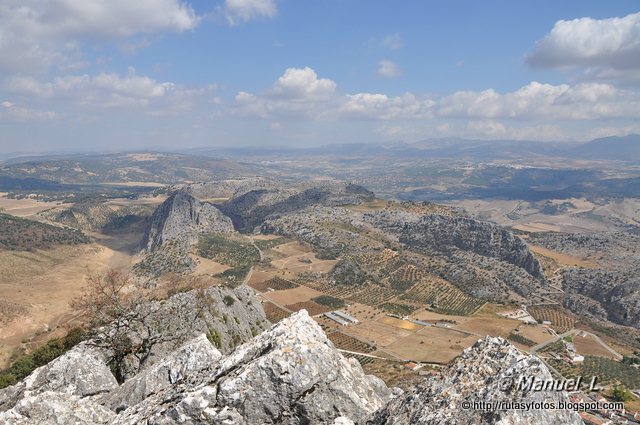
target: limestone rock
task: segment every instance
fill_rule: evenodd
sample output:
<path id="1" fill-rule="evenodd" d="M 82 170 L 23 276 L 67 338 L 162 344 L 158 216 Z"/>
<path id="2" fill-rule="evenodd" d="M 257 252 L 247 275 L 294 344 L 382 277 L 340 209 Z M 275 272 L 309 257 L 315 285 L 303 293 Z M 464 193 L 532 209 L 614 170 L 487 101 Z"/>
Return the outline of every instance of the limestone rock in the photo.
<path id="1" fill-rule="evenodd" d="M 107 392 L 117 387 L 117 381 L 106 364 L 104 353 L 99 349 L 91 346 L 87 343 L 80 344 L 49 363 L 35 370 L 24 380 L 13 386 L 0 391 L 0 411 L 11 409 L 22 397 L 38 394 L 47 391 L 52 391 L 84 397 Z"/>
<path id="2" fill-rule="evenodd" d="M 7 425 L 88 425 L 111 424 L 116 416 L 113 412 L 87 398 L 81 398 L 75 395 L 57 392 L 46 391 L 36 395 L 29 396 L 23 399 L 9 411 L 0 413 L 0 423 Z"/>
<path id="3" fill-rule="evenodd" d="M 183 245 L 187 247 L 197 241 L 198 235 L 202 233 L 213 232 L 230 232 L 234 231 L 231 220 L 225 216 L 214 206 L 208 203 L 199 201 L 184 190 L 178 190 L 165 201 L 153 214 L 142 244 L 147 251 L 155 251 L 168 241 L 177 241 L 179 245 Z"/>
<path id="4" fill-rule="evenodd" d="M 576 412 L 567 410 L 506 410 L 498 408 L 484 410 L 469 408 L 465 410 L 462 403 L 503 402 L 569 402 L 566 393 L 553 391 L 526 391 L 519 389 L 517 383 L 521 377 L 547 379 L 552 379 L 552 375 L 542 361 L 535 356 L 522 354 L 507 341 L 499 337 L 486 337 L 464 351 L 447 369 L 442 377 L 428 380 L 413 391 L 395 399 L 383 409 L 375 414 L 369 422 L 370 425 L 423 424 L 453 425 L 460 424 L 496 424 L 505 425 L 550 424 L 578 425 L 583 423 Z"/>
<path id="5" fill-rule="evenodd" d="M 215 363 L 222 355 L 209 341 L 206 336 L 202 334 L 179 348 L 163 359 L 126 382 L 119 388 L 110 393 L 104 402 L 106 406 L 117 412 L 121 411 L 140 402 L 152 394 L 156 393 L 190 377 L 195 376 Z"/>

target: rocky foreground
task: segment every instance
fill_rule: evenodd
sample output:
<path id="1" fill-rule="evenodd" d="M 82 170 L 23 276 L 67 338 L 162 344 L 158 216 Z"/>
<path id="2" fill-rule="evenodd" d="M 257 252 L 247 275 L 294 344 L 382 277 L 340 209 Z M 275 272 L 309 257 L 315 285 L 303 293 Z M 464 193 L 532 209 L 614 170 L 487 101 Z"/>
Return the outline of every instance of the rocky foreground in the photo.
<path id="1" fill-rule="evenodd" d="M 499 378 L 507 376 L 533 375 L 550 379 L 550 373 L 536 357 L 523 355 L 503 339 L 487 337 L 468 349 L 440 377 L 428 379 L 411 394 L 389 388 L 377 377 L 365 374 L 356 360 L 348 360 L 337 351 L 314 320 L 303 309 L 224 356 L 204 335 L 197 336 L 119 386 L 104 361 L 104 354 L 87 343 L 81 344 L 57 359 L 35 371 L 21 383 L 0 392 L 0 423 L 13 424 L 339 424 L 403 424 L 408 423 L 441 424 L 489 423 L 502 424 L 581 424 L 576 413 L 564 411 L 504 411 L 486 412 L 461 410 L 458 404 L 464 400 L 543 400 L 567 401 L 563 393 L 523 393 L 513 389 L 502 391 Z"/>

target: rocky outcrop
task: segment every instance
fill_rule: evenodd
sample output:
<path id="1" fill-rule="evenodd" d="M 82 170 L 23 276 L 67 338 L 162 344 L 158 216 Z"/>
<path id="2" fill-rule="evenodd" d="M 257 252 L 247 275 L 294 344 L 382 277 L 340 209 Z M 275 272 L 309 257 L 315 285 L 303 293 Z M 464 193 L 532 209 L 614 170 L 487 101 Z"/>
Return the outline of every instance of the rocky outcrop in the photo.
<path id="1" fill-rule="evenodd" d="M 131 424 L 225 423 L 232 424 L 290 424 L 363 423 L 370 414 L 383 407 L 392 398 L 392 393 L 380 379 L 365 374 L 357 361 L 344 358 L 333 346 L 317 323 L 303 310 L 277 324 L 252 340 L 238 347 L 228 356 L 222 357 L 205 336 L 198 336 L 148 369 L 106 394 L 83 398 L 61 389 L 23 398 L 10 410 L 0 414 L 0 422 L 16 424 L 37 423 L 68 423 L 83 424 L 108 423 L 116 425 Z M 55 412 L 59 412 L 61 420 L 55 419 Z"/>
<path id="2" fill-rule="evenodd" d="M 65 369 L 64 378 L 55 380 L 54 385 L 23 393 L 8 410 L 0 413 L 0 422 L 14 425 L 31 424 L 76 424 L 149 425 L 200 424 L 356 424 L 385 425 L 408 424 L 557 424 L 570 425 L 583 423 L 574 411 L 545 409 L 518 409 L 499 406 L 494 403 L 559 403 L 568 401 L 566 393 L 554 391 L 529 391 L 518 386 L 519 378 L 549 380 L 553 377 L 538 357 L 523 354 L 502 338 L 486 337 L 464 352 L 439 376 L 428 378 L 413 391 L 390 390 L 379 378 L 365 374 L 356 359 L 347 359 L 335 349 L 320 326 L 302 309 L 224 356 L 201 334 L 119 386 L 112 388 L 112 377 L 106 376 L 101 366 L 95 364 L 91 350 L 80 348 L 50 367 L 49 371 L 63 364 L 79 364 L 84 354 L 97 373 L 94 378 L 86 370 L 73 378 L 74 370 Z M 43 377 L 43 370 L 38 370 L 24 381 L 34 382 Z"/>
<path id="3" fill-rule="evenodd" d="M 172 195 L 154 212 L 142 243 L 143 248 L 148 251 L 155 251 L 168 241 L 174 241 L 183 246 L 187 247 L 196 242 L 199 234 L 213 232 L 230 232 L 234 231 L 232 222 L 215 207 L 208 203 L 199 201 L 185 191 L 179 190 Z"/>
<path id="4" fill-rule="evenodd" d="M 0 411 L 10 409 L 20 400 L 26 397 L 32 397 L 48 391 L 56 392 L 83 397 L 90 396 L 110 391 L 118 386 L 117 382 L 110 370 L 106 365 L 106 359 L 103 351 L 94 347 L 87 343 L 82 343 L 56 359 L 32 372 L 27 378 L 13 386 L 0 391 Z"/>
<path id="5" fill-rule="evenodd" d="M 375 198 L 373 193 L 358 185 L 332 182 L 314 183 L 309 187 L 282 189 L 265 189 L 253 190 L 231 200 L 219 205 L 220 210 L 232 219 L 235 226 L 239 231 L 250 232 L 260 225 L 267 219 L 298 211 L 314 205 L 335 206 L 355 204 Z"/>
<path id="6" fill-rule="evenodd" d="M 552 424 L 575 425 L 582 424 L 580 416 L 572 410 L 505 409 L 496 403 L 552 403 L 569 402 L 565 392 L 551 391 L 528 391 L 517 388 L 520 378 L 545 380 L 552 379 L 552 375 L 544 364 L 535 356 L 522 354 L 503 338 L 485 337 L 467 350 L 447 368 L 442 377 L 429 380 L 414 390 L 395 399 L 379 412 L 369 421 L 370 425 L 430 424 L 428 425 L 487 424 L 513 425 L 526 424 Z"/>
<path id="7" fill-rule="evenodd" d="M 576 313 L 589 315 L 599 320 L 608 320 L 618 324 L 640 328 L 640 279 L 639 275 L 640 269 L 632 269 L 627 271 L 578 268 L 566 268 L 563 272 L 563 288 L 567 293 L 565 300 L 565 306 Z"/>
<path id="8" fill-rule="evenodd" d="M 192 376 L 196 376 L 218 361 L 222 355 L 212 344 L 203 333 L 158 362 L 126 382 L 119 389 L 110 392 L 102 403 L 116 412 L 122 411 L 141 402 L 148 397 Z"/>
<path id="9" fill-rule="evenodd" d="M 539 278 L 543 277 L 543 271 L 541 265 L 529 250 L 525 242 L 514 234 L 495 224 L 464 217 L 453 217 L 434 214 L 421 217 L 418 221 L 407 225 L 401 230 L 400 241 L 410 247 L 444 252 L 454 249 L 470 251 L 483 256 L 495 258 L 507 262 L 523 269 L 533 276 Z"/>
<path id="10" fill-rule="evenodd" d="M 64 393 L 47 391 L 40 394 L 25 397 L 11 410 L 0 414 L 0 423 L 7 425 L 90 425 L 113 424 L 116 417 L 115 413 L 88 398 L 81 398 L 77 396 Z"/>

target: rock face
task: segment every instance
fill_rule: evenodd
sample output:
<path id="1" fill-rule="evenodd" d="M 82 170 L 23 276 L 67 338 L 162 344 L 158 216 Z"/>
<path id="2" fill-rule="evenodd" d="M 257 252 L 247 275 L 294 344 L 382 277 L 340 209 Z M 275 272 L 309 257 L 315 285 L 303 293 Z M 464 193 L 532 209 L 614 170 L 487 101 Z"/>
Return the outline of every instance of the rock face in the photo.
<path id="1" fill-rule="evenodd" d="M 139 403 L 151 395 L 166 389 L 190 376 L 195 376 L 217 362 L 223 356 L 211 343 L 203 333 L 139 374 L 126 382 L 119 388 L 109 393 L 103 403 L 116 413 Z"/>
<path id="2" fill-rule="evenodd" d="M 110 370 L 106 365 L 106 360 L 104 354 L 101 350 L 92 347 L 86 343 L 81 343 L 63 355 L 32 372 L 29 376 L 19 383 L 0 391 L 0 411 L 10 409 L 22 398 L 50 391 L 83 397 L 90 396 L 110 391 L 118 386 L 117 382 Z"/>
<path id="3" fill-rule="evenodd" d="M 565 306 L 578 314 L 587 314 L 599 320 L 609 320 L 615 323 L 640 328 L 640 268 L 628 270 L 613 270 L 566 268 L 563 272 L 563 287 L 568 294 L 565 300 Z"/>
<path id="4" fill-rule="evenodd" d="M 565 393 L 553 391 L 527 391 L 517 388 L 520 377 L 529 378 L 533 377 L 545 380 L 552 378 L 551 373 L 537 357 L 523 354 L 502 338 L 486 337 L 467 350 L 449 366 L 441 379 L 433 379 L 424 383 L 414 391 L 396 398 L 380 411 L 369 421 L 369 425 L 430 424 L 498 424 L 502 425 L 517 424 L 582 424 L 581 418 L 576 412 L 567 410 L 507 410 L 499 408 L 477 409 L 463 407 L 463 402 L 472 403 L 527 402 L 546 402 L 550 403 L 569 402 Z"/>
<path id="5" fill-rule="evenodd" d="M 539 278 L 543 276 L 542 266 L 529 250 L 525 242 L 520 238 L 501 227 L 492 223 L 480 221 L 464 217 L 451 217 L 435 214 L 421 217 L 418 221 L 409 224 L 403 228 L 399 240 L 406 245 L 420 249 L 428 249 L 445 252 L 454 248 L 467 251 L 471 251 L 479 255 L 496 258 L 522 268 L 533 276 Z"/>
<path id="6" fill-rule="evenodd" d="M 264 222 L 267 218 L 281 215 L 301 210 L 314 205 L 335 206 L 354 204 L 358 204 L 365 200 L 373 199 L 373 193 L 358 185 L 332 182 L 315 183 L 309 187 L 282 189 L 278 188 L 253 190 L 218 206 L 227 216 L 231 217 L 236 228 L 241 231 L 249 232 Z"/>
<path id="7" fill-rule="evenodd" d="M 148 251 L 155 251 L 168 241 L 176 241 L 181 245 L 188 246 L 196 242 L 200 233 L 215 232 L 230 232 L 234 231 L 233 225 L 230 219 L 224 215 L 215 207 L 208 203 L 199 201 L 185 191 L 179 189 L 165 201 L 154 213 L 142 243 L 143 248 Z"/>
<path id="8" fill-rule="evenodd" d="M 347 360 L 336 350 L 318 325 L 302 310 L 279 323 L 223 358 L 202 334 L 190 341 L 173 353 L 120 386 L 100 395 L 83 397 L 61 388 L 22 398 L 9 410 L 0 414 L 0 422 L 15 424 L 73 423 L 78 424 L 110 423 L 115 425 L 130 424 L 224 423 L 233 424 L 315 424 L 364 422 L 368 416 L 385 405 L 393 394 L 380 379 L 364 374 L 356 360 Z M 57 412 L 61 419 L 55 419 Z"/>

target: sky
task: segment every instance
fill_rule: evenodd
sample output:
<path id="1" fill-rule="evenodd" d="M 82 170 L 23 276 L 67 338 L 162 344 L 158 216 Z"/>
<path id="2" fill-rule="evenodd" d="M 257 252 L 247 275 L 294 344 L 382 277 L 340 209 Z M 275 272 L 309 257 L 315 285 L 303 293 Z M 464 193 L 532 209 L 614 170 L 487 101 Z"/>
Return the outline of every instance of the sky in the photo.
<path id="1" fill-rule="evenodd" d="M 281 145 L 312 146 L 335 143 L 410 142 L 433 138 L 504 139 L 554 141 L 582 141 L 604 136 L 640 133 L 640 5 L 636 0 L 615 1 L 404 0 L 0 0 L 0 152 L 50 152 L 75 150 L 170 149 L 199 147 Z"/>

